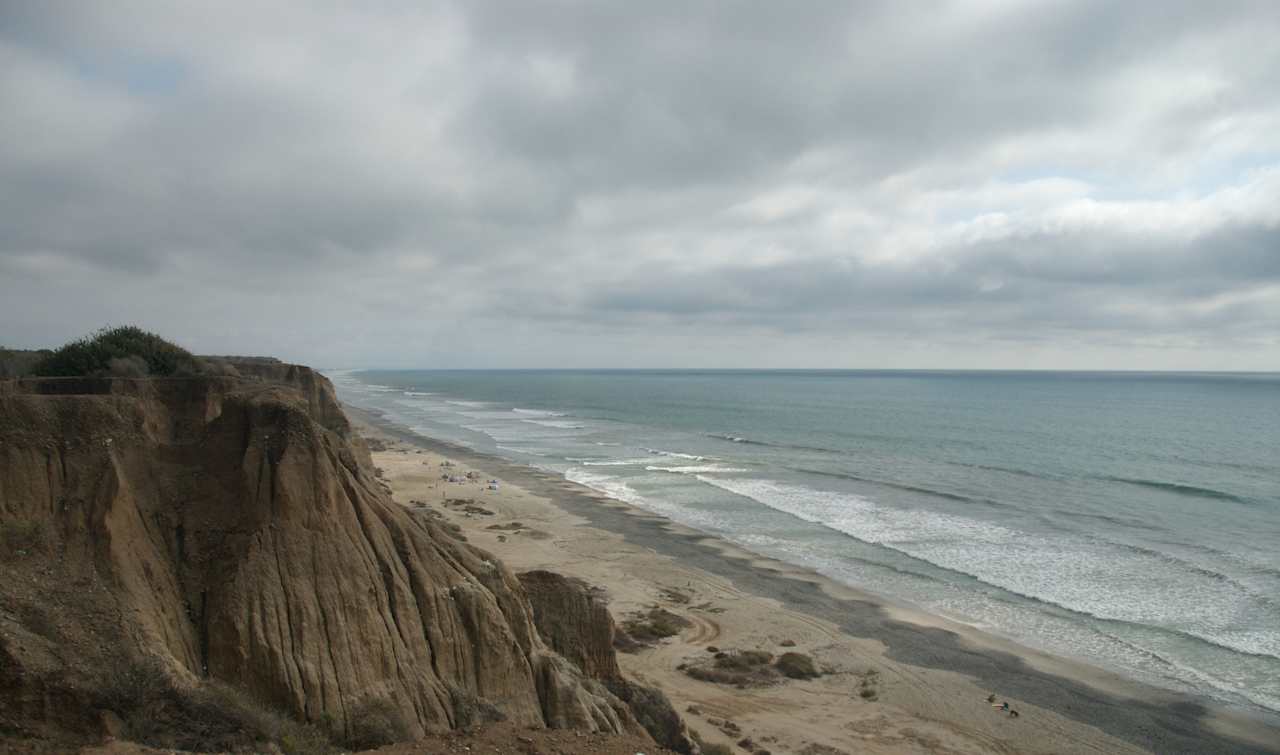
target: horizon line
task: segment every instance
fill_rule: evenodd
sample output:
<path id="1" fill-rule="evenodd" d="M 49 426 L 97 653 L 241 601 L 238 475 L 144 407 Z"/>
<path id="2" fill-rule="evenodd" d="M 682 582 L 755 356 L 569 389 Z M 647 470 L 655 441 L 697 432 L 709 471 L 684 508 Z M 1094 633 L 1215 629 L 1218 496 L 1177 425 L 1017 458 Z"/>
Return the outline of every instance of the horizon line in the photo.
<path id="1" fill-rule="evenodd" d="M 543 367 L 320 367 L 320 371 L 389 372 L 429 371 L 436 372 L 621 372 L 798 372 L 916 372 L 939 373 L 1066 373 L 1089 374 L 1158 374 L 1181 375 L 1280 375 L 1280 370 L 1140 369 L 1035 368 L 938 368 L 916 367 Z"/>

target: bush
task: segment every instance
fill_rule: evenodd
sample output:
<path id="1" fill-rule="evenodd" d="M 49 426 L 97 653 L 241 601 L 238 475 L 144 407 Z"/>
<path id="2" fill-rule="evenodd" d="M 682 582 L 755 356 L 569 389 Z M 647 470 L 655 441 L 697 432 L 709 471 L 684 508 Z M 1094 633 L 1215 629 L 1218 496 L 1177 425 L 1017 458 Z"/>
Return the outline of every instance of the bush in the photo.
<path id="1" fill-rule="evenodd" d="M 199 374 L 203 367 L 190 352 L 134 325 L 102 329 L 87 337 L 68 343 L 39 360 L 32 369 L 33 374 L 56 377 L 116 375 L 133 377 L 145 375 L 166 376 L 181 374 Z"/>
<path id="2" fill-rule="evenodd" d="M 398 707 L 392 702 L 384 698 L 370 698 L 352 708 L 350 718 L 351 724 L 349 733 L 344 743 L 346 747 L 357 751 L 377 748 L 410 739 L 409 727 Z"/>
<path id="3" fill-rule="evenodd" d="M 110 359 L 108 363 L 108 374 L 114 377 L 139 378 L 147 377 L 149 373 L 149 366 L 140 356 L 132 355 L 127 357 L 115 357 Z"/>
<path id="4" fill-rule="evenodd" d="M 632 618 L 624 623 L 623 628 L 629 637 L 640 643 L 649 644 L 668 637 L 678 635 L 681 629 L 690 625 L 689 620 L 665 609 L 655 606 L 646 613 Z"/>
<path id="5" fill-rule="evenodd" d="M 811 657 L 800 653 L 789 652 L 782 655 L 775 664 L 778 670 L 784 675 L 793 679 L 806 679 L 821 676 L 816 668 Z"/>
<path id="6" fill-rule="evenodd" d="M 42 359 L 48 356 L 50 352 L 46 350 L 41 351 L 15 350 L 0 347 L 0 379 L 21 377 L 30 374 L 33 366 Z"/>
<path id="7" fill-rule="evenodd" d="M 715 661 L 716 668 L 747 671 L 769 663 L 773 660 L 773 655 L 765 651 L 747 650 L 722 655 L 718 654 Z"/>
<path id="8" fill-rule="evenodd" d="M 95 707 L 115 712 L 123 721 L 123 738 L 154 747 L 205 752 L 263 751 L 263 743 L 274 743 L 287 755 L 315 755 L 334 751 L 328 738 L 320 729 L 258 706 L 245 694 L 220 683 L 208 681 L 194 688 L 184 688 L 176 684 L 157 660 L 148 660 L 135 663 L 122 662 L 118 668 L 103 671 L 103 682 L 96 690 Z"/>

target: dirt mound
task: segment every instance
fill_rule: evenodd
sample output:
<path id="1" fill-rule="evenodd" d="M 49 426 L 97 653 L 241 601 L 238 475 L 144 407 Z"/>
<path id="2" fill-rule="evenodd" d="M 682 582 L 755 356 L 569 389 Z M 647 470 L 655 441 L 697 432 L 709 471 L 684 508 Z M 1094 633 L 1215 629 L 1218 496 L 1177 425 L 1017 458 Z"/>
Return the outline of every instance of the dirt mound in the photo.
<path id="1" fill-rule="evenodd" d="M 213 680 L 240 690 L 264 706 L 319 724 L 343 737 L 352 734 L 360 711 L 375 707 L 402 723 L 406 737 L 501 718 L 517 726 L 552 726 L 611 732 L 636 729 L 624 705 L 550 650 L 539 636 L 519 581 L 488 554 L 447 535 L 429 517 L 414 518 L 390 500 L 376 480 L 363 445 L 354 437 L 326 379 L 305 367 L 250 360 L 234 365 L 242 377 L 151 379 L 75 378 L 0 380 L 0 531 L 6 577 L 0 585 L 0 733 L 23 736 L 109 732 L 115 704 L 100 694 L 108 677 L 154 659 L 181 685 Z"/>

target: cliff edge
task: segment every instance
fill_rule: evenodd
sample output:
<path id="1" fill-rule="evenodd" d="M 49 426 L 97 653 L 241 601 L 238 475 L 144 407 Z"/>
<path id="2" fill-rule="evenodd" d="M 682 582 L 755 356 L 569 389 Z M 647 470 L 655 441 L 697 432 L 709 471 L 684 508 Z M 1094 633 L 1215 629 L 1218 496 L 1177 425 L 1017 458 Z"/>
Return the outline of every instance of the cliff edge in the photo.
<path id="1" fill-rule="evenodd" d="M 0 734 L 34 737 L 117 732 L 128 713 L 110 691 L 143 669 L 157 668 L 178 687 L 218 682 L 266 706 L 349 737 L 372 715 L 391 722 L 399 739 L 501 718 L 516 725 L 644 734 L 624 702 L 552 650 L 534 626 L 532 609 L 520 582 L 506 567 L 432 523 L 413 519 L 382 489 L 326 378 L 305 367 L 269 362 L 238 363 L 239 377 L 154 378 L 22 378 L 0 382 L 0 567 Z"/>

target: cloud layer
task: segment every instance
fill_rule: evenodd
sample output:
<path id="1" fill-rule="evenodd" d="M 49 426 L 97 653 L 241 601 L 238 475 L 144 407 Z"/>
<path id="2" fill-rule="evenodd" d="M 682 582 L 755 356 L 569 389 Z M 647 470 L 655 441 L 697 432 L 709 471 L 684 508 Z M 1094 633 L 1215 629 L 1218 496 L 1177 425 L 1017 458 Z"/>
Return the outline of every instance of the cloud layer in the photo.
<path id="1" fill-rule="evenodd" d="M 1280 369 L 1280 6 L 1273 2 L 1127 4 L 987 1 L 958 3 L 406 3 L 320 3 L 0 3 L 0 343 L 25 347 L 62 341 L 107 322 L 139 322 L 205 352 L 264 352 L 329 366 L 848 366 Z"/>

